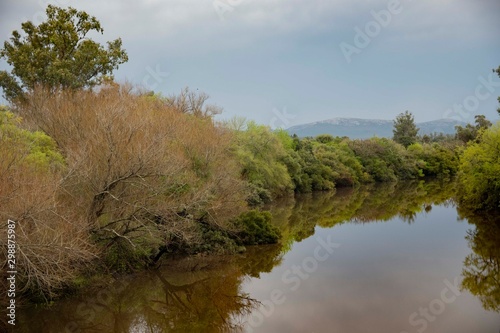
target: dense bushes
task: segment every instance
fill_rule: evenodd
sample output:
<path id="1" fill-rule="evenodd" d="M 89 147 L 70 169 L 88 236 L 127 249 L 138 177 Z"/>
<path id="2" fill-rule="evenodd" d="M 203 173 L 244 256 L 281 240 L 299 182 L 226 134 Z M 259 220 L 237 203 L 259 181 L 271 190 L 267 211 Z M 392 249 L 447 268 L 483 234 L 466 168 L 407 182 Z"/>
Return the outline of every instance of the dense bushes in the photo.
<path id="1" fill-rule="evenodd" d="M 0 197 L 0 214 L 2 221 L 15 220 L 19 229 L 19 291 L 31 289 L 49 297 L 79 273 L 79 269 L 89 264 L 110 270 L 128 270 L 143 266 L 172 249 L 198 248 L 206 239 L 201 223 L 229 233 L 239 232 L 234 220 L 246 207 L 244 185 L 240 178 L 239 168 L 230 152 L 232 133 L 214 123 L 208 113 L 194 114 L 175 108 L 191 101 L 177 101 L 176 107 L 161 98 L 154 98 L 131 92 L 126 86 L 104 86 L 97 92 L 86 91 L 49 93 L 41 89 L 34 90 L 25 103 L 16 106 L 15 111 L 25 119 L 22 125 L 40 131 L 28 131 L 20 128 L 20 121 L 10 113 L 1 112 L 0 153 L 1 180 Z M 2 223 L 1 229 L 5 231 L 6 223 Z"/>
<path id="2" fill-rule="evenodd" d="M 49 97 L 42 91 L 34 93 L 29 104 L 20 110 L 27 120 L 38 126 L 56 140 L 64 153 L 69 167 L 72 171 L 65 181 L 64 186 L 72 204 L 87 220 L 87 225 L 94 241 L 107 251 L 116 252 L 112 247 L 119 246 L 122 252 L 127 251 L 135 255 L 128 257 L 129 261 L 144 260 L 149 256 L 156 256 L 160 248 L 182 245 L 194 245 L 201 242 L 198 223 L 214 224 L 222 228 L 232 228 L 226 221 L 238 215 L 244 208 L 244 194 L 237 167 L 228 153 L 231 134 L 215 125 L 210 117 L 188 114 L 167 104 L 160 98 L 151 98 L 131 93 L 123 87 L 110 86 L 97 93 L 88 92 L 70 93 Z"/>
<path id="3" fill-rule="evenodd" d="M 305 138 L 291 137 L 283 130 L 272 132 L 263 126 L 258 126 L 253 123 L 249 123 L 246 130 L 239 130 L 234 148 L 236 158 L 241 165 L 243 178 L 247 181 L 253 192 L 250 203 L 255 204 L 269 201 L 276 197 L 289 193 L 292 189 L 299 194 L 315 191 L 331 190 L 338 187 L 354 186 L 365 183 L 376 182 L 388 182 L 411 179 L 427 176 L 449 177 L 454 175 L 458 168 L 458 160 L 455 143 L 440 144 L 416 143 L 406 148 L 390 139 L 382 138 L 374 138 L 362 140 L 353 140 L 325 135 L 321 135 L 315 138 Z"/>
<path id="4" fill-rule="evenodd" d="M 359 158 L 364 167 L 366 173 L 370 176 L 372 180 L 384 182 L 387 181 L 395 181 L 399 179 L 412 179 L 419 176 L 419 170 L 414 157 L 401 145 L 389 139 L 383 138 L 373 138 L 366 140 L 356 140 L 349 142 L 350 147 Z"/>
<path id="5" fill-rule="evenodd" d="M 463 153 L 460 164 L 460 185 L 459 198 L 462 204 L 472 210 L 500 210 L 500 122 L 483 132 L 478 142 L 471 142 L 467 147 Z"/>
<path id="6" fill-rule="evenodd" d="M 451 149 L 441 144 L 433 143 L 434 144 L 422 143 L 424 144 L 416 143 L 408 147 L 408 152 L 417 159 L 417 164 L 425 176 L 433 176 L 448 177 L 456 174 L 459 162 L 459 156 L 455 149 Z"/>
<path id="7" fill-rule="evenodd" d="M 460 127 L 457 128 L 457 137 L 461 139 L 468 144 L 460 159 L 459 177 L 460 189 L 458 196 L 460 202 L 466 209 L 474 211 L 500 211 L 500 121 L 494 125 L 482 115 L 476 115 L 475 120 L 476 126 L 468 125 L 464 128 Z M 496 72 L 500 77 L 500 66 L 492 72 Z M 500 108 L 497 110 L 500 115 Z M 500 103 L 500 96 L 498 100 Z"/>
<path id="8" fill-rule="evenodd" d="M 30 293 L 32 297 L 43 299 L 52 297 L 70 280 L 76 277 L 82 267 L 95 257 L 96 247 L 89 241 L 85 216 L 74 210 L 72 205 L 67 205 L 60 197 L 65 194 L 61 191 L 61 185 L 71 170 L 65 165 L 63 156 L 58 152 L 56 144 L 50 137 L 39 131 L 29 131 L 19 128 L 22 119 L 7 111 L 0 111 L 0 216 L 1 220 L 0 231 L 6 236 L 7 219 L 15 221 L 16 229 L 15 240 L 16 244 L 17 292 L 22 293 Z M 7 258 L 7 246 L 1 246 L 2 255 Z M 2 288 L 2 293 L 6 292 L 7 288 Z M 3 278 L 2 285 L 6 282 Z"/>
<path id="9" fill-rule="evenodd" d="M 284 163 L 287 154 L 284 146 L 276 134 L 266 127 L 252 122 L 247 122 L 245 130 L 235 130 L 235 140 L 233 146 L 233 153 L 240 166 L 242 177 L 248 181 L 250 194 L 248 202 L 255 203 L 270 201 L 274 197 L 282 196 L 292 191 L 293 187 L 291 178 Z"/>
<path id="10" fill-rule="evenodd" d="M 249 245 L 270 244 L 277 243 L 280 238 L 280 231 L 274 226 L 271 223 L 272 215 L 268 212 L 262 212 L 255 210 L 251 210 L 239 216 L 236 220 L 236 225 L 240 230 L 237 235 L 240 242 L 244 245 Z"/>
<path id="11" fill-rule="evenodd" d="M 281 237 L 281 233 L 279 229 L 274 226 L 271 221 L 272 217 L 268 211 L 251 210 L 241 214 L 233 220 L 235 230 L 222 229 L 216 226 L 202 223 L 200 225 L 203 240 L 200 244 L 182 249 L 175 249 L 176 253 L 183 250 L 191 254 L 199 252 L 218 254 L 228 254 L 245 251 L 245 246 L 278 243 Z"/>

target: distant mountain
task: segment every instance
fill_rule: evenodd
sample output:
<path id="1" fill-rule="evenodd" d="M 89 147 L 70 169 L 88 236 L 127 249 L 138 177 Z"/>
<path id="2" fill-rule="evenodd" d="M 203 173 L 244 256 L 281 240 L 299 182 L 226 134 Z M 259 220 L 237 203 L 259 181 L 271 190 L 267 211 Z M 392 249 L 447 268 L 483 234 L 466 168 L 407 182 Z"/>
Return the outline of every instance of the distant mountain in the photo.
<path id="1" fill-rule="evenodd" d="M 305 124 L 293 126 L 287 129 L 287 133 L 294 134 L 300 137 L 310 136 L 314 137 L 321 134 L 329 134 L 335 136 L 346 136 L 353 139 L 363 139 L 375 136 L 380 137 L 393 137 L 393 121 L 389 120 L 366 119 L 352 118 L 334 118 L 327 120 Z M 417 127 L 420 128 L 419 133 L 421 135 L 434 133 L 435 132 L 447 134 L 454 134 L 456 125 L 464 126 L 466 123 L 451 119 L 439 119 L 439 120 L 417 123 Z"/>

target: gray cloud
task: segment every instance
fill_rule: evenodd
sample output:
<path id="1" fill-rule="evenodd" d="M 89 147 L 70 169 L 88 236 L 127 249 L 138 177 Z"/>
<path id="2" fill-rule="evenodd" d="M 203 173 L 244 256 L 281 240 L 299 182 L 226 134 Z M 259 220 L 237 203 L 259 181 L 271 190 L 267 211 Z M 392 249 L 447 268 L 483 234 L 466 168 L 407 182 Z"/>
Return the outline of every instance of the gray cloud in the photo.
<path id="1" fill-rule="evenodd" d="M 434 119 L 453 103 L 461 101 L 474 86 L 478 76 L 489 72 L 500 56 L 498 40 L 500 3 L 496 0 L 418 0 L 400 0 L 404 10 L 391 21 L 362 53 L 348 66 L 338 46 L 342 42 L 353 43 L 355 26 L 362 28 L 373 18 L 371 12 L 387 8 L 389 0 L 350 1 L 346 0 L 232 0 L 233 5 L 221 21 L 214 4 L 218 1 L 228 4 L 227 0 L 100 0 L 10 0 L 1 4 L 0 19 L 0 39 L 4 40 L 26 20 L 41 21 L 46 3 L 78 8 L 96 16 L 105 28 L 104 36 L 91 36 L 102 42 L 121 37 L 131 59 L 117 71 L 117 77 L 141 84 L 151 69 L 158 67 L 171 75 L 155 88 L 167 94 L 187 85 L 207 91 L 217 103 L 227 107 L 229 115 L 245 115 L 267 124 L 273 116 L 272 109 L 287 107 L 294 112 L 296 121 L 317 120 L 335 116 L 347 116 L 391 118 L 405 109 L 423 110 L 417 117 L 419 121 Z M 496 100 L 492 99 L 481 105 L 481 112 L 495 114 Z M 6 67 L 5 62 L 0 61 L 0 69 Z M 451 72 L 453 67 L 462 69 Z M 367 96 L 360 100 L 360 94 Z"/>

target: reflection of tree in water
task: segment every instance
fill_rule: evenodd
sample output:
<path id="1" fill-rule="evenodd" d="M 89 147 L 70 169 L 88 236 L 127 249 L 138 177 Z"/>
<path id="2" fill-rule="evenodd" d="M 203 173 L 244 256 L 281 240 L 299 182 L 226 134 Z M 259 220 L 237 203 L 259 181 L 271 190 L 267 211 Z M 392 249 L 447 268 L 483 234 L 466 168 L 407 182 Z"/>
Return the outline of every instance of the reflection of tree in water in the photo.
<path id="1" fill-rule="evenodd" d="M 154 271 L 162 285 L 162 296 L 148 301 L 149 310 L 148 323 L 151 324 L 153 317 L 157 320 L 157 327 L 166 329 L 170 332 L 216 332 L 234 330 L 238 328 L 231 318 L 248 313 L 254 308 L 257 302 L 239 291 L 239 271 L 227 271 L 221 275 L 203 278 L 190 283 L 180 284 L 172 284 L 161 271 Z"/>
<path id="2" fill-rule="evenodd" d="M 240 328 L 236 318 L 240 318 L 254 310 L 260 303 L 241 291 L 242 280 L 247 276 L 257 276 L 262 272 L 268 272 L 281 261 L 281 248 L 277 246 L 249 247 L 246 253 L 236 256 L 221 258 L 193 258 L 179 262 L 167 262 L 166 267 L 153 272 L 156 277 L 155 288 L 156 292 L 154 296 L 144 300 L 143 308 L 147 314 L 147 321 L 149 325 L 156 321 L 155 327 L 161 328 L 160 332 L 213 332 L 236 331 Z"/>
<path id="3" fill-rule="evenodd" d="M 432 205 L 441 204 L 446 206 L 453 203 L 451 199 L 454 193 L 454 183 L 444 181 L 414 182 L 373 184 L 356 188 L 340 188 L 336 192 L 314 193 L 297 196 L 295 200 L 287 200 L 270 207 L 274 217 L 274 222 L 283 230 L 285 251 L 294 242 L 300 241 L 313 235 L 316 226 L 329 227 L 346 222 L 357 223 L 366 223 L 374 221 L 386 221 L 398 217 L 408 223 L 414 222 L 416 215 L 424 211 L 428 212 L 432 209 Z"/>
<path id="4" fill-rule="evenodd" d="M 249 248 L 247 252 L 239 255 L 223 257 L 205 257 L 166 261 L 158 270 L 150 271 L 120 282 L 96 293 L 91 293 L 73 300 L 62 301 L 52 308 L 42 310 L 33 308 L 21 311 L 19 321 L 27 324 L 18 328 L 20 332 L 87 332 L 91 333 L 104 332 L 122 333 L 137 332 L 234 332 L 239 330 L 242 318 L 261 304 L 242 292 L 242 282 L 248 276 L 258 276 L 262 272 L 270 272 L 273 267 L 281 262 L 281 246 L 261 246 Z"/>
<path id="5" fill-rule="evenodd" d="M 136 332 L 221 332 L 238 330 L 238 320 L 259 305 L 258 301 L 252 299 L 242 292 L 242 282 L 249 277 L 259 277 L 262 272 L 268 272 L 281 263 L 282 257 L 294 241 L 299 241 L 313 235 L 316 226 L 329 227 L 346 222 L 365 223 L 376 220 L 385 221 L 397 216 L 410 223 L 417 212 L 427 210 L 434 204 L 448 203 L 453 191 L 453 185 L 439 182 L 423 183 L 384 184 L 355 188 L 339 189 L 335 192 L 306 194 L 273 206 L 274 223 L 283 231 L 284 239 L 282 245 L 274 245 L 249 247 L 244 254 L 225 257 L 193 257 L 181 260 L 166 261 L 158 271 L 145 272 L 118 286 L 108 286 L 104 297 L 98 297 L 94 294 L 58 303 L 54 308 L 45 310 L 31 309 L 20 311 L 20 322 L 30 323 L 22 327 L 15 327 L 20 332 L 111 332 L 115 333 Z"/>
<path id="6" fill-rule="evenodd" d="M 472 251 L 464 260 L 462 288 L 467 290 L 480 299 L 485 310 L 500 312 L 500 221 L 498 217 L 498 212 L 487 215 L 477 215 L 460 208 L 459 212 L 462 217 L 466 217 L 470 223 L 475 225 L 475 230 L 469 230 L 466 238 Z"/>
<path id="7" fill-rule="evenodd" d="M 260 247 L 250 247 L 245 254 L 237 256 L 222 264 L 216 264 L 209 269 L 200 271 L 191 275 L 195 277 L 193 282 L 188 283 L 172 282 L 185 280 L 185 274 L 181 270 L 180 275 L 172 274 L 164 270 L 156 271 L 155 274 L 160 282 L 163 290 L 162 299 L 157 298 L 150 303 L 150 309 L 156 316 L 163 317 L 164 325 L 171 332 L 208 332 L 237 331 L 240 327 L 235 319 L 240 318 L 254 310 L 260 303 L 241 291 L 241 284 L 245 276 L 258 276 L 262 272 L 268 272 L 281 261 L 281 250 L 279 246 L 262 246 Z M 206 258 L 202 261 L 206 264 Z"/>
<path id="8" fill-rule="evenodd" d="M 246 253 L 238 257 L 238 262 L 243 274 L 250 277 L 259 278 L 261 273 L 266 273 L 271 272 L 274 267 L 281 264 L 283 256 L 282 246 L 274 244 L 275 245 L 270 245 L 254 246 L 248 247 Z"/>
<path id="9" fill-rule="evenodd" d="M 139 303 L 138 295 L 130 292 L 132 282 L 125 278 L 109 283 L 109 285 L 106 289 L 96 290 L 91 289 L 87 291 L 85 295 L 81 295 L 70 300 L 62 300 L 52 307 L 45 307 L 41 308 L 36 307 L 25 309 L 19 311 L 18 325 L 16 325 L 16 332 L 75 332 L 96 333 L 107 332 L 120 333 L 129 332 L 129 325 L 136 320 L 137 307 Z"/>

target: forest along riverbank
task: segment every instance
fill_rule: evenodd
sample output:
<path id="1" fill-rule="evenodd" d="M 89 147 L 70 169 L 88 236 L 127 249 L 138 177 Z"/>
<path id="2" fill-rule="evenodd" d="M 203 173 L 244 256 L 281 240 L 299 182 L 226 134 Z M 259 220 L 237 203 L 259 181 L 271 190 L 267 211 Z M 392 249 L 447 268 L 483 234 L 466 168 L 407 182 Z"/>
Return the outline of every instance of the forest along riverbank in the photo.
<path id="1" fill-rule="evenodd" d="M 498 273 L 494 268 L 500 261 L 497 245 L 500 233 L 495 217 L 472 215 L 457 206 L 452 198 L 455 184 L 443 182 L 413 182 L 365 186 L 324 193 L 314 193 L 284 200 L 269 207 L 273 215 L 273 222 L 283 233 L 283 244 L 249 247 L 245 253 L 231 256 L 188 257 L 183 259 L 163 261 L 159 269 L 116 279 L 106 288 L 87 291 L 78 296 L 58 302 L 51 307 L 34 307 L 21 310 L 19 332 L 88 331 L 104 332 L 108 331 L 197 332 L 243 331 L 250 332 L 301 332 L 306 330 L 341 332 L 359 330 L 370 327 L 376 331 L 415 332 L 424 328 L 431 332 L 452 328 L 454 332 L 489 331 L 498 328 L 499 294 Z M 312 265 L 318 241 L 329 239 L 339 245 L 325 258 Z M 488 285 L 477 285 L 478 278 Z M 465 310 L 469 316 L 459 316 Z M 445 296 L 445 303 L 441 298 L 441 291 Z M 481 273 L 476 270 L 478 265 L 482 268 Z M 420 310 L 427 311 L 427 318 Z"/>

